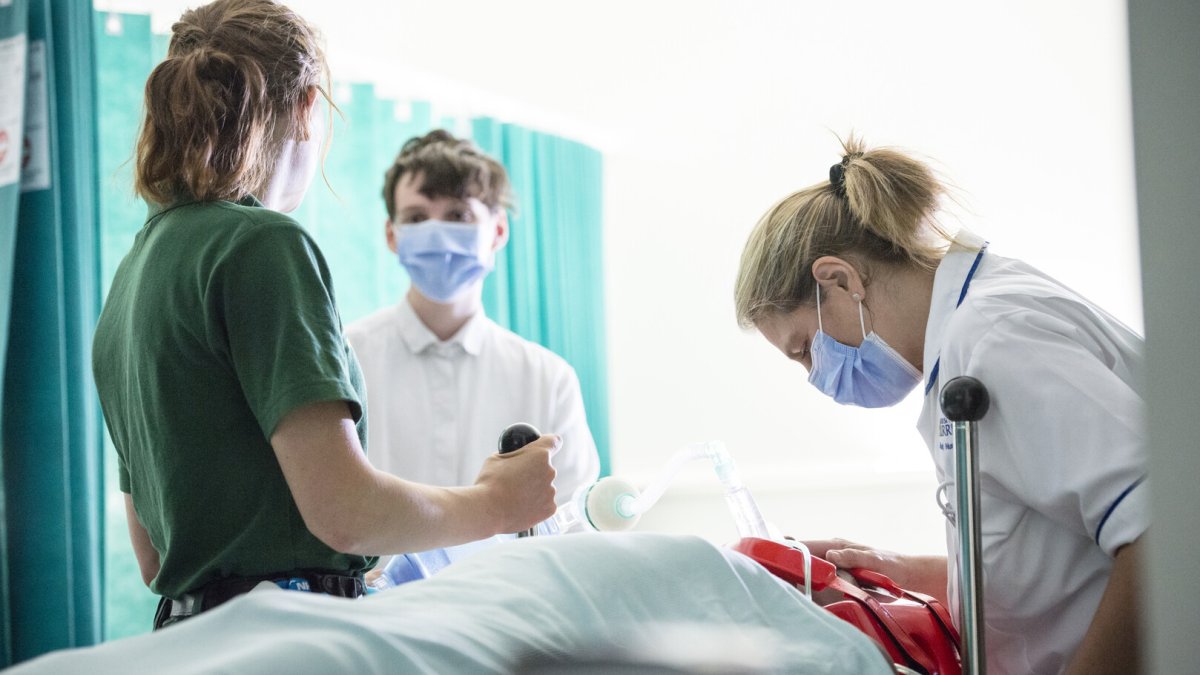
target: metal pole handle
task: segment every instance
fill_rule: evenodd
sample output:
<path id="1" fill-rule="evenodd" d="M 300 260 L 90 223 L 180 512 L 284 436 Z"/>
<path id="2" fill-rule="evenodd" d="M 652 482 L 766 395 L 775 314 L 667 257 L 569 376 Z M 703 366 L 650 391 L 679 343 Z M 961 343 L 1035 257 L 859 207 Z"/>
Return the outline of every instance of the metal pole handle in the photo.
<path id="1" fill-rule="evenodd" d="M 956 521 L 959 538 L 960 563 L 958 567 L 960 630 L 962 645 L 961 658 L 964 675 L 986 675 L 984 631 L 984 598 L 980 527 L 980 495 L 978 473 L 978 431 L 975 424 L 986 414 L 991 402 L 986 387 L 977 379 L 967 376 L 960 376 L 949 381 L 942 389 L 940 399 L 943 414 L 954 423 L 957 491 L 957 508 Z"/>

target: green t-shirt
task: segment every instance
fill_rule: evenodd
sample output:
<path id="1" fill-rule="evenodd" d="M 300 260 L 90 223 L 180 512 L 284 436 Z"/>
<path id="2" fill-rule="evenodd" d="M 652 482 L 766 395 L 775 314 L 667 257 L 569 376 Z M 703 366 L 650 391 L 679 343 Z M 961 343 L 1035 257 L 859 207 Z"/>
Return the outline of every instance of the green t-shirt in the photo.
<path id="1" fill-rule="evenodd" d="M 182 202 L 153 210 L 118 269 L 99 320 L 93 346 L 93 370 L 105 418 L 118 454 L 120 489 L 130 494 L 139 517 L 160 557 L 160 570 L 150 586 L 157 593 L 174 598 L 223 576 L 269 574 L 305 568 L 354 573 L 374 566 L 375 558 L 334 552 L 305 527 L 268 439 L 283 416 L 300 405 L 344 399 L 352 410 L 360 440 L 366 445 L 365 390 L 359 365 L 343 336 L 329 271 L 315 243 L 296 222 L 250 198 L 241 202 Z"/>

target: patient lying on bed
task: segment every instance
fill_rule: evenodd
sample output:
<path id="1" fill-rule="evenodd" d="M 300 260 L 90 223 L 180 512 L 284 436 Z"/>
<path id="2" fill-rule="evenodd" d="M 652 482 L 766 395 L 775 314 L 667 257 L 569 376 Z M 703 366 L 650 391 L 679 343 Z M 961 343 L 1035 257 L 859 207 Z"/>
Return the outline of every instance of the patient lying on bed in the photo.
<path id="1" fill-rule="evenodd" d="M 635 647 L 640 635 L 704 634 L 704 644 L 665 644 L 661 647 L 721 654 L 722 641 L 732 648 L 751 644 L 763 667 L 749 672 L 888 673 L 892 671 L 873 642 L 743 555 L 690 536 L 629 533 L 526 538 L 482 551 L 430 578 L 355 600 L 294 591 L 258 590 L 179 624 L 151 634 L 47 655 L 12 670 L 13 675 L 38 673 L 231 672 L 341 673 L 345 672 L 480 673 L 546 672 L 528 664 L 573 663 L 583 655 L 611 654 L 615 660 Z"/>

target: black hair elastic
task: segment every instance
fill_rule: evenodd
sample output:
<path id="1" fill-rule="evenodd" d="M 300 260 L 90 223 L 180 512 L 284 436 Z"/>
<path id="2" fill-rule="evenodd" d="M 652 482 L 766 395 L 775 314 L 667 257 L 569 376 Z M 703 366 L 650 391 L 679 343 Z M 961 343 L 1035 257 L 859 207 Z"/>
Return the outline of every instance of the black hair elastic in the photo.
<path id="1" fill-rule="evenodd" d="M 845 167 L 843 163 L 839 163 L 831 166 L 829 172 L 829 181 L 838 196 L 844 198 L 846 197 L 845 184 Z"/>

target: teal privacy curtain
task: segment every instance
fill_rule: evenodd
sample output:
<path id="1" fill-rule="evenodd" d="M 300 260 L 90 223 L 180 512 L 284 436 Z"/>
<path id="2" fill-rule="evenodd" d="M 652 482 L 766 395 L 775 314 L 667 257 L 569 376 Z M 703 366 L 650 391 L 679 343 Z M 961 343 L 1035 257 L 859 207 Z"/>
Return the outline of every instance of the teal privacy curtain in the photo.
<path id="1" fill-rule="evenodd" d="M 90 374 L 90 339 L 98 307 L 95 180 L 94 78 L 90 3 L 82 0 L 28 0 L 0 9 L 0 36 L 14 34 L 24 23 L 26 46 L 22 164 L 14 234 L 11 206 L 6 196 L 0 222 L 8 246 L 4 247 L 5 333 L 2 427 L 3 509 L 0 525 L 3 548 L 0 594 L 4 665 L 55 649 L 98 642 L 102 623 L 100 580 L 102 576 L 100 421 Z"/>
<path id="2" fill-rule="evenodd" d="M 141 118 L 144 85 L 153 67 L 165 54 L 167 41 L 164 36 L 152 34 L 149 15 L 97 13 L 93 22 L 96 57 L 98 140 L 101 277 L 103 298 L 119 263 L 131 246 L 146 217 L 146 204 L 134 196 L 132 184 L 132 156 Z M 104 514 L 105 557 L 104 596 L 104 640 L 148 632 L 158 598 L 143 583 L 131 545 L 117 477 L 116 454 L 105 435 L 105 447 L 102 454 L 106 492 L 112 505 Z"/>
<path id="3" fill-rule="evenodd" d="M 4 372 L 13 292 L 13 267 L 15 260 L 16 227 L 20 190 L 21 142 L 24 126 L 25 55 L 27 50 L 28 7 L 24 0 L 17 0 L 11 5 L 0 8 L 0 375 Z M 9 569 L 8 564 L 9 538 L 7 499 L 0 499 L 0 668 L 13 662 L 12 649 Z M 0 492 L 2 492 L 6 473 L 4 466 L 3 437 L 4 420 L 0 415 Z M 5 402 L 3 389 L 0 385 L 0 411 Z"/>
<path id="4" fill-rule="evenodd" d="M 571 140 L 486 118 L 472 120 L 472 136 L 484 151 L 500 159 L 509 172 L 518 208 L 510 217 L 510 242 L 497 258 L 495 270 L 485 283 L 484 301 L 487 314 L 500 325 L 561 355 L 574 367 L 579 377 L 588 420 L 600 455 L 602 476 L 610 473 L 607 378 L 602 241 L 602 155 L 594 149 Z"/>

